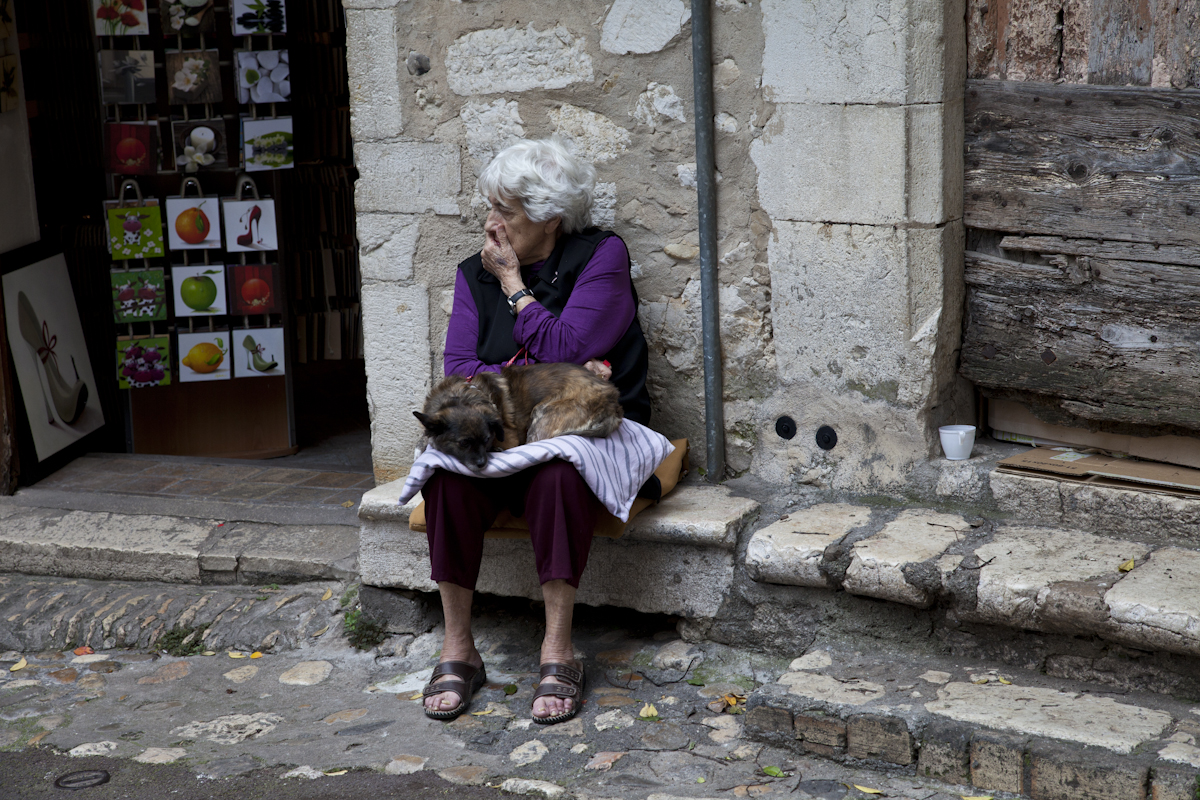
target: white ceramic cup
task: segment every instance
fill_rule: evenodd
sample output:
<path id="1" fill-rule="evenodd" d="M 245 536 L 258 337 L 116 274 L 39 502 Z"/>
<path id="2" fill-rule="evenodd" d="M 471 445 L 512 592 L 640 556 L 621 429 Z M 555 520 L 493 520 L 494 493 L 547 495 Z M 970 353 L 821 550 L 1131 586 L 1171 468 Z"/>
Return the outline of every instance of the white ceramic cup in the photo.
<path id="1" fill-rule="evenodd" d="M 965 460 L 970 458 L 975 438 L 976 427 L 969 425 L 951 425 L 939 427 L 939 431 L 941 442 L 946 458 L 950 460 Z"/>

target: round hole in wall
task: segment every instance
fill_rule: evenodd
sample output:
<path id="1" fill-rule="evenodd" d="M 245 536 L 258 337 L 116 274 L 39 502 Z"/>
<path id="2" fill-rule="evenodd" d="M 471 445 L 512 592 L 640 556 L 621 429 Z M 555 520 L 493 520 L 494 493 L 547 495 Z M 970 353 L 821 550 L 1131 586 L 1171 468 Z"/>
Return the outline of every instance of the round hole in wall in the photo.
<path id="1" fill-rule="evenodd" d="M 797 426 L 794 420 L 790 417 L 785 415 L 778 418 L 775 425 L 776 433 L 782 438 L 786 440 L 791 440 L 797 434 Z"/>
<path id="2" fill-rule="evenodd" d="M 824 450 L 831 450 L 836 446 L 838 438 L 835 430 L 829 426 L 821 426 L 816 433 L 816 442 L 819 447 Z"/>

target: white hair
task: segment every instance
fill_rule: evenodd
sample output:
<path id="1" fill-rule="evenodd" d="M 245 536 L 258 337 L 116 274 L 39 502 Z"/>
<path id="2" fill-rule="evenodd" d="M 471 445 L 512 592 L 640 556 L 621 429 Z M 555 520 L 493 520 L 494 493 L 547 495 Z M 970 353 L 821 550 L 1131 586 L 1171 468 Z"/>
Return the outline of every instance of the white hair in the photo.
<path id="1" fill-rule="evenodd" d="M 595 171 L 592 165 L 572 154 L 559 140 L 553 140 L 521 141 L 501 151 L 484 169 L 477 182 L 478 189 L 486 199 L 500 198 L 520 201 L 526 217 L 535 222 L 546 222 L 556 217 L 560 218 L 562 231 L 570 235 L 591 226 Z"/>

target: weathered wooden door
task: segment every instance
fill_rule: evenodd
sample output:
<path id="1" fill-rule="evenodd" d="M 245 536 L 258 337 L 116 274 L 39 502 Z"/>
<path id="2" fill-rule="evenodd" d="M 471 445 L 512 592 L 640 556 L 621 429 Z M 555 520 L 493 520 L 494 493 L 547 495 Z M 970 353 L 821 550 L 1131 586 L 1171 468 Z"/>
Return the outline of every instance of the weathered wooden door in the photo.
<path id="1" fill-rule="evenodd" d="M 1137 435 L 1200 435 L 1200 90 L 1200 0 L 968 0 L 968 77 L 965 113 L 965 221 L 968 228 L 966 271 L 968 302 L 961 371 L 989 396 L 1019 401 L 1045 423 Z"/>

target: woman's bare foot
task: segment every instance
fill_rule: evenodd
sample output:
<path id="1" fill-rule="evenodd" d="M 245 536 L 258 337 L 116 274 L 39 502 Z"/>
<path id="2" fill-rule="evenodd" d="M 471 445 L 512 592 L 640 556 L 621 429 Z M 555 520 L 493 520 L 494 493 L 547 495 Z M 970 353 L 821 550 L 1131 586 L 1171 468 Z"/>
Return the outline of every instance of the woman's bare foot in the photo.
<path id="1" fill-rule="evenodd" d="M 547 718 L 569 713 L 575 706 L 576 701 L 570 698 L 563 698 L 552 696 L 543 696 L 535 699 L 532 708 L 532 716 L 536 718 Z M 541 664 L 555 663 L 568 665 L 582 672 L 583 668 L 582 662 L 576 661 L 571 653 L 570 657 L 563 658 L 549 657 L 543 652 Z M 554 676 L 548 676 L 540 681 L 541 685 L 552 684 L 572 685 Z"/>
<path id="2" fill-rule="evenodd" d="M 457 707 L 464 699 L 456 691 L 446 691 L 426 696 L 423 701 L 426 710 L 436 712 L 448 711 Z M 443 663 L 447 661 L 461 661 L 469 664 L 476 668 L 481 668 L 483 664 L 482 658 L 472 644 L 469 651 L 450 653 L 444 648 L 438 663 Z M 443 675 L 433 680 L 431 684 L 435 685 L 447 680 L 462 680 L 453 675 Z"/>
<path id="3" fill-rule="evenodd" d="M 474 667 L 482 667 L 482 659 L 475 646 L 471 629 L 471 610 L 473 591 L 449 582 L 440 582 L 439 587 L 445 620 L 445 632 L 439 662 L 454 661 L 466 662 Z M 464 700 L 458 692 L 446 691 L 424 697 L 425 710 L 436 712 L 448 711 L 458 706 Z M 443 675 L 432 682 L 436 684 L 446 680 L 461 680 L 452 675 Z"/>

